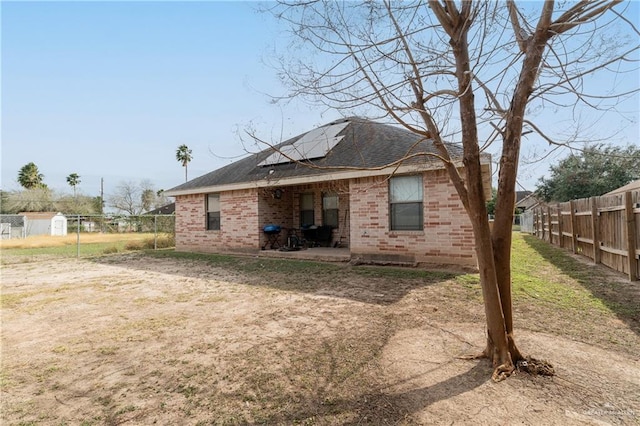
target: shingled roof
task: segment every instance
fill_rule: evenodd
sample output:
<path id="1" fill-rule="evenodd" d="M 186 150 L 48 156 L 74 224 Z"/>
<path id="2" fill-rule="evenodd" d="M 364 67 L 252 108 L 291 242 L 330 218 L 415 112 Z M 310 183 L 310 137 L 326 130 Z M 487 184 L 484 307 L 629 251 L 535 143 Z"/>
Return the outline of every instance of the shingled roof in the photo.
<path id="1" fill-rule="evenodd" d="M 288 162 L 280 164 L 260 165 L 265 159 L 284 146 L 293 144 L 307 133 L 304 133 L 279 144 L 254 154 L 166 191 L 167 195 L 172 196 L 199 192 L 198 190 L 206 188 L 208 192 L 220 187 L 236 187 L 242 184 L 251 184 L 261 186 L 269 181 L 282 185 L 299 177 L 317 178 L 321 180 L 329 175 L 337 179 L 346 172 L 368 169 L 381 169 L 415 153 L 437 153 L 432 141 L 405 129 L 390 125 L 378 123 L 360 118 L 348 118 L 329 123 L 322 127 L 334 125 L 338 123 L 349 123 L 337 134 L 343 138 L 324 157 L 298 162 Z M 419 155 L 402 161 L 402 165 L 411 165 L 426 169 L 443 167 L 440 160 L 430 155 Z M 460 146 L 449 143 L 448 148 L 453 158 L 460 158 L 462 151 Z M 381 175 L 389 171 L 380 171 Z"/>

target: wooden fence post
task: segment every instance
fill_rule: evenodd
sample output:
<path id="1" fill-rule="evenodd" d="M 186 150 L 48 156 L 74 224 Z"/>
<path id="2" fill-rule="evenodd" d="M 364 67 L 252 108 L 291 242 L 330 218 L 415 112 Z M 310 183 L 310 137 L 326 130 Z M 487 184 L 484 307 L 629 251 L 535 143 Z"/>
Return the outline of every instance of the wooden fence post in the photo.
<path id="1" fill-rule="evenodd" d="M 592 214 L 591 213 L 592 223 L 593 247 L 594 263 L 601 263 L 600 239 L 599 234 L 599 222 L 597 202 L 597 197 L 591 197 L 590 199 Z"/>
<path id="2" fill-rule="evenodd" d="M 562 215 L 561 206 L 559 202 L 557 205 L 558 229 L 559 245 L 562 248 L 564 248 L 564 239 L 563 232 Z"/>
<path id="3" fill-rule="evenodd" d="M 626 228 L 628 251 L 627 258 L 628 260 L 629 280 L 633 281 L 638 278 L 637 273 L 636 244 L 636 228 L 634 208 L 632 200 L 632 194 L 630 190 L 625 193 L 625 204 Z"/>
<path id="4" fill-rule="evenodd" d="M 550 206 L 547 206 L 547 219 L 548 231 L 549 243 L 553 245 L 553 240 L 552 223 L 552 219 L 551 210 Z"/>
<path id="5" fill-rule="evenodd" d="M 576 225 L 575 204 L 575 200 L 571 200 L 570 203 L 570 219 L 571 223 L 572 245 L 572 250 L 575 255 L 577 252 L 577 242 Z"/>

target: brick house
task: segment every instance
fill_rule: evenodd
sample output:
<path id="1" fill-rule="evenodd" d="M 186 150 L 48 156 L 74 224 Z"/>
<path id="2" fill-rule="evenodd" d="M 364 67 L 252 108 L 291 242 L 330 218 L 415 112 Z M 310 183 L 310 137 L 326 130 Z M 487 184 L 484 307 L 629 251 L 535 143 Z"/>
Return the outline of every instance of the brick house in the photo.
<path id="1" fill-rule="evenodd" d="M 430 141 L 404 129 L 357 118 L 349 118 L 327 124 L 180 185 L 165 192 L 176 199 L 176 249 L 180 251 L 256 253 L 263 249 L 277 248 L 273 235 L 266 232 L 268 224 L 280 227 L 281 231 L 276 237 L 281 245 L 289 233 L 308 235 L 309 230 L 323 230 L 322 245 L 348 247 L 352 258 L 372 262 L 442 264 L 476 266 L 471 224 L 440 160 L 433 156 L 435 149 Z M 486 171 L 484 181 L 488 200 L 490 196 L 490 157 L 482 156 Z M 449 150 L 458 158 L 461 154 L 461 148 L 452 144 Z"/>

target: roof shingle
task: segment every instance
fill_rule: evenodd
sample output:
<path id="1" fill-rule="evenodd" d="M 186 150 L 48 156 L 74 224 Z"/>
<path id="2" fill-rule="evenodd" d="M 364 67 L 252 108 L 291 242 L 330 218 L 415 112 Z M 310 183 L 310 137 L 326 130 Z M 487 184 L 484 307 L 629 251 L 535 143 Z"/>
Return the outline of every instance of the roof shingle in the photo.
<path id="1" fill-rule="evenodd" d="M 311 176 L 345 170 L 380 168 L 393 164 L 401 160 L 403 165 L 437 162 L 441 160 L 429 154 L 438 154 L 431 139 L 426 139 L 419 135 L 404 129 L 359 118 L 349 118 L 332 122 L 327 125 L 345 121 L 350 123 L 338 134 L 345 137 L 324 157 L 300 162 L 290 162 L 281 164 L 261 166 L 259 164 L 281 147 L 293 143 L 302 137 L 305 133 L 257 153 L 170 189 L 167 193 L 192 190 L 200 188 L 241 183 L 257 182 L 268 176 L 279 179 L 306 176 Z M 448 143 L 448 148 L 453 158 L 460 158 L 462 151 L 460 146 Z M 411 154 L 425 153 L 408 158 Z"/>

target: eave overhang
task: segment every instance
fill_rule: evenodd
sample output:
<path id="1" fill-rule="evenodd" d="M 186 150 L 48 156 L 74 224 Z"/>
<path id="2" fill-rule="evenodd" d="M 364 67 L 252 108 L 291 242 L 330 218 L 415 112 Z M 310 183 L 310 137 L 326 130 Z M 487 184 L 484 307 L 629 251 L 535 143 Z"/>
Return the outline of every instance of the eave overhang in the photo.
<path id="1" fill-rule="evenodd" d="M 386 176 L 444 169 L 443 163 L 436 161 L 427 163 L 403 165 L 372 169 L 354 169 L 342 170 L 329 168 L 326 173 L 288 177 L 279 177 L 275 168 L 264 167 L 264 177 L 257 180 L 192 188 L 181 190 L 166 190 L 165 195 L 173 197 L 198 194 L 250 189 L 290 186 L 370 177 Z M 491 162 L 489 156 L 482 156 L 481 165 L 489 167 L 490 175 Z M 463 167 L 461 159 L 453 163 L 459 168 Z"/>

